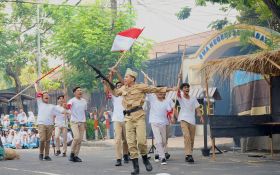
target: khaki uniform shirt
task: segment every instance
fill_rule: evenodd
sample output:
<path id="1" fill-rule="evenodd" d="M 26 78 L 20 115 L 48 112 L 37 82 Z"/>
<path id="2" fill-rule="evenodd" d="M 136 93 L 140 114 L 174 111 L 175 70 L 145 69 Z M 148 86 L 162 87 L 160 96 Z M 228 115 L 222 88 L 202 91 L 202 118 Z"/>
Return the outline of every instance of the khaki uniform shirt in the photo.
<path id="1" fill-rule="evenodd" d="M 145 84 L 135 84 L 130 87 L 126 86 L 125 85 L 118 89 L 114 89 L 113 94 L 116 96 L 123 96 L 123 99 L 122 104 L 125 110 L 129 110 L 139 106 L 143 106 L 143 105 L 145 101 L 145 94 L 148 93 L 156 93 L 165 92 L 167 91 L 167 87 L 157 87 L 149 86 Z M 144 110 L 140 110 L 130 114 L 130 116 L 125 115 L 125 121 L 134 120 L 136 120 L 140 118 L 145 116 L 145 114 Z"/>

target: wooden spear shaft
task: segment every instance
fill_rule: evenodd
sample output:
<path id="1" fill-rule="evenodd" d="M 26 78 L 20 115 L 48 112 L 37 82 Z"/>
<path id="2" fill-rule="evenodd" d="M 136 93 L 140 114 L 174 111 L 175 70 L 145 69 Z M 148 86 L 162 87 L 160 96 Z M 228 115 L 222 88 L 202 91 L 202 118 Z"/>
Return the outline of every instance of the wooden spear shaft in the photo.
<path id="1" fill-rule="evenodd" d="M 52 69 L 48 72 L 42 76 L 33 83 L 24 89 L 20 92 L 14 96 L 9 100 L 7 101 L 10 102 L 11 101 L 20 95 L 35 84 L 36 83 L 38 82 L 53 72 L 61 66 L 62 65 L 58 65 L 58 66 Z"/>
<path id="2" fill-rule="evenodd" d="M 187 46 L 186 44 L 181 58 L 181 65 L 180 70 L 178 75 L 177 88 L 179 92 L 180 81 L 181 82 L 182 73 L 183 65 L 183 61 L 184 59 Z M 175 104 L 173 110 L 174 111 L 176 107 L 176 103 L 178 95 L 176 93 L 175 98 Z M 172 118 L 174 118 L 174 113 L 173 111 Z"/>

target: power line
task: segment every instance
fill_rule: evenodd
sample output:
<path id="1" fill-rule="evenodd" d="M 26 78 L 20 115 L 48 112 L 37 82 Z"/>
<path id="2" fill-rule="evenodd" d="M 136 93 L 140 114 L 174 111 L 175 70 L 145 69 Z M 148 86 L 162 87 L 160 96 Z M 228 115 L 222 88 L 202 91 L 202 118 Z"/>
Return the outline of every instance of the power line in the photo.
<path id="1" fill-rule="evenodd" d="M 30 4 L 39 5 L 37 4 L 42 5 L 46 5 L 55 6 L 59 6 L 74 7 L 92 7 L 92 5 L 82 5 L 78 4 L 78 5 L 73 4 L 75 5 L 67 4 L 59 4 L 47 3 L 39 2 L 27 1 L 11 0 L 0 0 L 0 3 L 21 3 Z"/>

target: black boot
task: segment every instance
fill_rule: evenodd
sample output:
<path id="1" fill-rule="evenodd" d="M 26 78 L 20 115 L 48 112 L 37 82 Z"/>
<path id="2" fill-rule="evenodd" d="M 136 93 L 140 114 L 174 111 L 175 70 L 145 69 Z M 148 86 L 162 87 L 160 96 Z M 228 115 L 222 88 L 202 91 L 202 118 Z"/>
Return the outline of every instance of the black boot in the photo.
<path id="1" fill-rule="evenodd" d="M 124 159 L 124 163 L 129 163 L 129 157 L 126 153 L 123 157 Z"/>
<path id="2" fill-rule="evenodd" d="M 71 153 L 69 158 L 69 162 L 70 161 L 74 162 L 74 157 L 75 157 L 74 153 Z"/>
<path id="3" fill-rule="evenodd" d="M 116 162 L 115 166 L 122 166 L 122 164 L 121 159 L 117 159 Z"/>
<path id="4" fill-rule="evenodd" d="M 142 156 L 143 162 L 145 166 L 147 171 L 152 171 L 153 168 L 151 164 L 148 159 L 147 155 L 143 155 L 145 156 Z"/>
<path id="5" fill-rule="evenodd" d="M 134 169 L 132 173 L 131 171 L 131 175 L 138 175 L 139 173 L 139 167 L 138 158 L 134 158 L 136 159 L 132 159 L 133 167 Z"/>

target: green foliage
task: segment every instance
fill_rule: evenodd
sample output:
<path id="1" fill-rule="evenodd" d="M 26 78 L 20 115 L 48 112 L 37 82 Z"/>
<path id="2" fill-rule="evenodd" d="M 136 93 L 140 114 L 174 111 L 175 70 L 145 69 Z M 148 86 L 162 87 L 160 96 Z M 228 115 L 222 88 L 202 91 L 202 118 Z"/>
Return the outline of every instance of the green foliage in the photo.
<path id="1" fill-rule="evenodd" d="M 229 24 L 229 20 L 228 22 L 227 18 L 225 18 L 221 20 L 216 20 L 210 23 L 208 26 L 209 27 L 212 29 L 219 30 L 223 29 L 223 28 Z"/>
<path id="2" fill-rule="evenodd" d="M 183 20 L 187 19 L 190 15 L 191 11 L 191 8 L 187 6 L 182 8 L 181 9 L 177 14 L 176 12 L 176 15 L 179 20 Z"/>
<path id="3" fill-rule="evenodd" d="M 89 119 L 89 120 L 86 121 L 86 138 L 89 139 L 94 139 L 95 138 L 94 125 L 94 120 Z"/>
<path id="4" fill-rule="evenodd" d="M 107 8 L 103 7 L 101 3 L 97 1 L 92 7 L 86 8 L 74 8 L 70 7 L 54 8 L 48 8 L 54 20 L 55 25 L 53 28 L 53 35 L 49 41 L 48 52 L 51 54 L 59 55 L 64 58 L 67 63 L 71 68 L 65 75 L 67 86 L 77 85 L 78 84 L 84 88 L 91 90 L 96 89 L 99 82 L 95 77 L 97 75 L 84 63 L 87 61 L 100 69 L 105 75 L 108 71 L 108 68 L 114 65 L 117 61 L 120 55 L 119 53 L 113 53 L 110 51 L 112 46 L 113 41 L 117 33 L 121 31 L 129 28 L 134 25 L 135 15 L 133 11 L 129 13 L 132 9 L 130 7 L 124 6 L 118 7 L 118 14 L 114 21 L 114 28 L 112 28 L 111 10 Z M 130 64 L 129 59 L 133 59 L 131 66 L 138 67 L 143 60 L 147 59 L 148 50 L 151 45 L 150 42 L 143 41 L 145 42 L 138 42 L 134 45 L 131 53 L 127 53 L 124 59 L 124 64 Z"/>
<path id="5" fill-rule="evenodd" d="M 90 140 L 95 138 L 95 134 L 94 123 L 95 121 L 91 119 L 88 119 L 86 122 L 86 138 Z M 99 126 L 103 135 L 104 138 L 106 132 L 105 130 L 106 130 L 105 126 L 106 127 L 104 124 L 100 123 L 99 122 Z M 100 133 L 100 131 L 98 131 L 99 136 L 98 134 L 99 139 L 102 139 L 102 137 Z"/>

